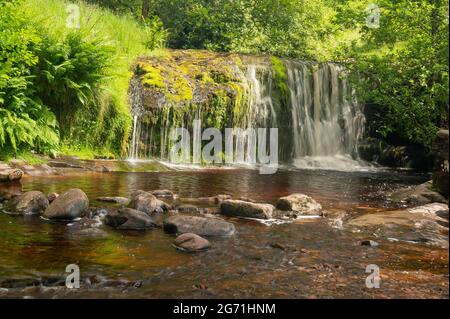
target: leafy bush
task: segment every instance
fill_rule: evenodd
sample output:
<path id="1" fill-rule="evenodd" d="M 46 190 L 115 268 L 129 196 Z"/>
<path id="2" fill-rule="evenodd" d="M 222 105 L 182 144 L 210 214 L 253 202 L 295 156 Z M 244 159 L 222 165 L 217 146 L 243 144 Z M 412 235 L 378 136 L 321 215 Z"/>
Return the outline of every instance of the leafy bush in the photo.
<path id="1" fill-rule="evenodd" d="M 40 44 L 40 39 L 32 28 L 28 27 L 25 19 L 19 16 L 16 7 L 17 3 L 13 1 L 2 1 L 0 5 L 1 12 L 0 19 L 0 139 L 0 147 L 1 153 L 12 152 L 16 153 L 20 149 L 29 149 L 33 148 L 39 151 L 49 151 L 56 147 L 59 140 L 56 129 L 56 121 L 54 116 L 42 102 L 36 96 L 31 82 L 32 78 L 30 70 L 37 62 L 38 58 L 33 50 Z"/>

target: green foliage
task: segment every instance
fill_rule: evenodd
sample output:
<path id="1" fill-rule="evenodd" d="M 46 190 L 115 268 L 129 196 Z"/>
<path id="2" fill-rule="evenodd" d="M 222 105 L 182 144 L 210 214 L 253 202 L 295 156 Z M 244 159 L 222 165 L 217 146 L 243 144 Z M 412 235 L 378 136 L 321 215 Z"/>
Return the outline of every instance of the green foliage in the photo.
<path id="1" fill-rule="evenodd" d="M 233 1 L 225 0 L 154 0 L 151 5 L 152 13 L 160 17 L 170 32 L 169 41 L 169 46 L 175 48 L 187 48 L 208 49 L 218 51 L 228 51 L 246 53 L 267 53 L 282 56 L 288 56 L 308 58 L 312 57 L 316 48 L 316 42 L 323 40 L 331 26 L 325 18 L 330 14 L 331 10 L 325 6 L 322 0 L 309 1 L 299 0 L 237 0 Z"/>
<path id="2" fill-rule="evenodd" d="M 79 30 L 67 26 L 67 2 L 62 0 L 2 0 L 0 4 L 2 12 L 0 19 L 0 119 L 2 125 L 0 131 L 0 145 L 2 153 L 13 152 L 22 149 L 33 149 L 39 152 L 45 152 L 58 147 L 60 137 L 64 145 L 70 144 L 70 149 L 79 150 L 90 149 L 98 153 L 108 154 L 112 152 L 118 155 L 126 151 L 131 124 L 130 107 L 128 103 L 128 84 L 131 77 L 130 66 L 136 57 L 150 53 L 149 49 L 156 49 L 164 45 L 166 32 L 156 18 L 145 24 L 128 15 L 118 16 L 107 10 L 87 5 L 82 1 L 75 2 L 79 5 L 81 21 Z"/>
<path id="3" fill-rule="evenodd" d="M 391 1 L 385 0 L 378 3 L 381 10 L 380 28 L 368 28 L 363 24 L 359 25 L 360 38 L 346 45 L 343 45 L 337 55 L 339 59 L 349 62 L 348 67 L 353 71 L 355 88 L 357 89 L 359 98 L 369 104 L 376 116 L 369 124 L 371 131 L 394 142 L 405 143 L 413 143 L 429 147 L 438 127 L 448 125 L 448 1 Z M 360 20 L 361 8 L 354 5 L 357 1 L 340 4 L 336 21 L 342 21 L 342 25 L 348 25 L 352 19 Z"/>
<path id="4" fill-rule="evenodd" d="M 49 151 L 57 146 L 58 140 L 55 117 L 42 102 L 35 96 L 32 84 L 32 78 L 30 68 L 36 64 L 38 60 L 33 48 L 40 45 L 40 39 L 32 28 L 28 26 L 25 19 L 19 16 L 16 10 L 16 2 L 8 1 L 1 4 L 2 15 L 0 17 L 0 132 L 0 149 L 2 153 L 11 152 L 15 153 L 20 149 L 35 149 L 42 152 Z"/>

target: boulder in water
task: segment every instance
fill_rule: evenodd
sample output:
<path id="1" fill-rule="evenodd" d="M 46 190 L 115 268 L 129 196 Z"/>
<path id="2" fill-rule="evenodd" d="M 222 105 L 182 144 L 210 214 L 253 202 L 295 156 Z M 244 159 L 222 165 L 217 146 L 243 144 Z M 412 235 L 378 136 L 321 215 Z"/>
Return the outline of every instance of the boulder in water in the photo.
<path id="1" fill-rule="evenodd" d="M 143 212 L 133 209 L 128 208 L 124 208 L 116 211 L 112 211 L 108 213 L 105 217 L 105 224 L 120 230 L 144 230 L 152 228 L 156 225 L 155 224 L 150 216 Z"/>
<path id="2" fill-rule="evenodd" d="M 225 200 L 220 204 L 220 208 L 221 214 L 228 216 L 245 217 L 249 218 L 266 219 L 271 219 L 275 211 L 275 207 L 270 204 L 266 204 L 249 202 L 238 200 Z"/>
<path id="3" fill-rule="evenodd" d="M 190 233 L 184 233 L 177 237 L 174 242 L 174 246 L 178 249 L 185 251 L 192 252 L 204 251 L 210 247 L 210 245 L 209 241 L 204 238 L 201 237 L 196 234 Z"/>
<path id="4" fill-rule="evenodd" d="M 277 208 L 284 211 L 292 211 L 304 215 L 317 215 L 321 214 L 322 206 L 318 203 L 311 197 L 304 194 L 295 193 L 297 194 L 292 194 L 288 196 L 280 198 L 277 202 Z"/>
<path id="5" fill-rule="evenodd" d="M 5 211 L 12 214 L 23 215 L 40 215 L 46 210 L 49 205 L 47 198 L 42 192 L 38 191 L 29 191 L 17 196 L 13 198 L 7 203 L 3 209 Z"/>
<path id="6" fill-rule="evenodd" d="M 89 206 L 89 199 L 83 191 L 79 189 L 70 189 L 63 194 L 57 197 L 50 205 L 46 210 L 43 216 L 50 219 L 59 219 L 68 220 L 77 218 L 82 216 L 82 214 L 88 210 Z"/>
<path id="7" fill-rule="evenodd" d="M 171 206 L 164 202 L 158 199 L 152 194 L 143 192 L 133 198 L 129 206 L 131 208 L 144 212 L 148 214 L 155 213 L 161 213 L 166 212 L 171 209 Z"/>
<path id="8" fill-rule="evenodd" d="M 218 218 L 206 217 L 195 216 L 179 215 L 174 215 L 165 219 L 163 227 L 166 232 L 171 233 L 176 233 L 180 234 L 185 233 L 194 233 L 198 235 L 205 236 L 230 236 L 235 234 L 235 228 L 233 224 Z"/>

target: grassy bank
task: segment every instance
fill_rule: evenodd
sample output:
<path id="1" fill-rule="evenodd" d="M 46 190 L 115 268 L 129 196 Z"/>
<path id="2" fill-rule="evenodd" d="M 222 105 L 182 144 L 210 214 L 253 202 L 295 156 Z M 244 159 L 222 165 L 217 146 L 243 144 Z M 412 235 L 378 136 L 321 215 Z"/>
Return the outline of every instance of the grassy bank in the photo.
<path id="1" fill-rule="evenodd" d="M 154 47 L 161 46 L 162 42 L 149 46 L 149 41 L 161 30 L 146 26 L 134 17 L 126 15 L 117 15 L 106 9 L 80 1 L 48 0 L 24 0 L 5 7 L 4 11 L 9 10 L 10 16 L 3 22 L 12 32 L 1 35 L 8 40 L 13 37 L 8 34 L 26 35 L 29 40 L 26 53 L 20 55 L 30 57 L 29 62 L 11 60 L 11 71 L 4 71 L 9 81 L 0 86 L 0 93 L 7 98 L 0 100 L 1 116 L 5 113 L 4 131 L 0 136 L 0 157 L 6 158 L 17 157 L 27 151 L 48 152 L 57 152 L 61 154 L 76 154 L 88 159 L 98 155 L 108 155 L 113 154 L 118 158 L 126 153 L 131 125 L 130 107 L 128 100 L 128 86 L 131 75 L 130 66 L 138 56 L 158 54 Z M 56 118 L 57 123 L 49 129 L 50 133 L 60 135 L 43 147 L 46 141 L 38 141 L 38 137 L 23 138 L 22 118 L 27 111 L 25 100 L 23 109 L 17 110 L 13 101 L 19 94 L 11 90 L 13 80 L 22 77 L 25 88 L 20 94 L 31 101 L 52 112 L 47 119 L 29 117 L 36 123 L 43 122 L 44 126 Z M 70 26 L 70 10 L 74 10 L 74 3 L 79 11 L 79 28 Z M 7 63 L 12 55 L 6 52 Z M 7 101 L 10 93 L 12 102 Z"/>

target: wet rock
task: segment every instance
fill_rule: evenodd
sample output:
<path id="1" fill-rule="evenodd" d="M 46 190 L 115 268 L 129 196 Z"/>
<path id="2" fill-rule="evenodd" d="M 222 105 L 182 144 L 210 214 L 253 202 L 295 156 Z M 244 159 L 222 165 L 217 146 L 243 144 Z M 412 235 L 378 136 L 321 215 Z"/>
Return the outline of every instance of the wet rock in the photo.
<path id="1" fill-rule="evenodd" d="M 99 201 L 113 203 L 124 205 L 126 206 L 126 205 L 130 204 L 131 200 L 131 199 L 123 197 L 100 197 L 96 199 Z"/>
<path id="2" fill-rule="evenodd" d="M 156 225 L 155 224 L 150 216 L 143 212 L 133 209 L 128 208 L 124 208 L 116 211 L 112 211 L 105 216 L 105 224 L 120 230 L 144 230 L 152 228 Z"/>
<path id="3" fill-rule="evenodd" d="M 316 215 L 321 214 L 321 209 L 322 209 L 321 205 L 317 203 L 314 199 L 309 196 L 302 194 L 292 194 L 285 197 L 280 198 L 277 202 L 277 208 L 284 211 L 291 211 L 296 212 L 303 215 Z"/>
<path id="4" fill-rule="evenodd" d="M 71 168 L 82 169 L 83 167 L 79 165 L 66 162 L 60 161 L 51 161 L 47 164 L 51 167 L 58 168 Z"/>
<path id="5" fill-rule="evenodd" d="M 448 205 L 441 203 L 433 203 L 425 205 L 424 205 L 411 208 L 408 209 L 408 212 L 415 214 L 420 214 L 424 216 L 427 216 L 434 217 L 438 216 L 438 212 L 441 214 L 449 211 Z"/>
<path id="6" fill-rule="evenodd" d="M 3 210 L 7 212 L 12 214 L 23 215 L 39 215 L 43 213 L 48 207 L 49 203 L 46 197 L 42 192 L 36 191 L 30 191 L 17 196 L 12 199 L 4 206 Z"/>
<path id="7" fill-rule="evenodd" d="M 70 189 L 63 194 L 57 197 L 47 209 L 45 210 L 44 217 L 51 219 L 64 219 L 62 220 L 74 219 L 82 216 L 82 214 L 88 210 L 89 206 L 89 199 L 83 191 L 79 189 Z"/>
<path id="8" fill-rule="evenodd" d="M 6 182 L 17 181 L 21 179 L 23 175 L 23 171 L 20 169 L 8 169 L 6 170 L 0 170 L 0 182 Z"/>
<path id="9" fill-rule="evenodd" d="M 364 246 L 377 247 L 379 245 L 376 241 L 370 240 L 365 240 L 360 243 L 362 245 L 360 246 Z"/>
<path id="10" fill-rule="evenodd" d="M 149 214 L 154 213 L 161 213 L 166 212 L 171 209 L 171 206 L 164 202 L 158 199 L 153 195 L 149 193 L 141 193 L 133 198 L 129 205 L 129 207 Z"/>
<path id="11" fill-rule="evenodd" d="M 157 197 L 163 197 L 172 198 L 174 197 L 174 193 L 172 191 L 168 190 L 153 190 L 155 191 L 151 191 L 151 194 Z"/>
<path id="12" fill-rule="evenodd" d="M 52 193 L 51 193 L 47 195 L 47 198 L 50 204 L 51 203 L 59 196 L 59 194 L 54 192 Z"/>
<path id="13" fill-rule="evenodd" d="M 252 218 L 265 219 L 269 219 L 273 216 L 275 209 L 274 205 L 267 204 L 255 203 L 238 200 L 225 200 L 220 204 L 220 208 L 221 214 L 228 216 L 245 217 Z"/>
<path id="14" fill-rule="evenodd" d="M 429 244 L 446 248 L 448 248 L 448 225 L 447 220 L 441 217 L 448 213 L 448 206 L 441 203 L 433 203 L 422 206 L 407 209 L 391 211 L 379 211 L 355 216 L 347 220 L 344 224 L 344 228 L 354 231 L 363 232 L 370 234 L 376 234 L 377 237 L 392 238 L 402 241 L 412 241 L 411 238 L 425 238 Z"/>
<path id="15" fill-rule="evenodd" d="M 233 224 L 218 218 L 182 215 L 173 215 L 165 219 L 163 227 L 165 232 L 172 233 L 176 233 L 180 234 L 185 233 L 194 233 L 201 236 L 232 236 L 235 232 L 235 228 Z"/>
<path id="16" fill-rule="evenodd" d="M 439 193 L 433 190 L 432 180 L 420 185 L 408 188 L 401 189 L 392 193 L 390 197 L 392 201 L 397 203 L 402 202 L 412 205 L 423 205 L 436 202 L 441 203 L 446 203 L 447 201 L 445 197 Z"/>
<path id="17" fill-rule="evenodd" d="M 174 246 L 178 249 L 185 251 L 192 252 L 204 251 L 210 247 L 210 245 L 209 241 L 201 237 L 196 234 L 190 233 L 184 233 L 176 238 L 174 241 Z"/>
<path id="18" fill-rule="evenodd" d="M 433 172 L 433 184 L 437 191 L 442 194 L 447 198 L 449 197 L 449 130 L 439 130 L 433 143 L 433 152 L 435 155 L 435 160 Z"/>

